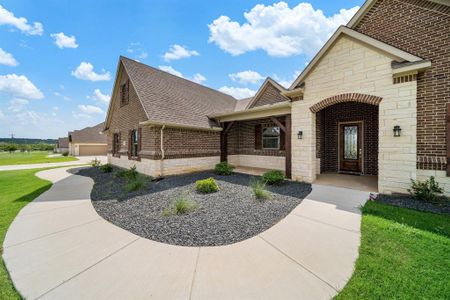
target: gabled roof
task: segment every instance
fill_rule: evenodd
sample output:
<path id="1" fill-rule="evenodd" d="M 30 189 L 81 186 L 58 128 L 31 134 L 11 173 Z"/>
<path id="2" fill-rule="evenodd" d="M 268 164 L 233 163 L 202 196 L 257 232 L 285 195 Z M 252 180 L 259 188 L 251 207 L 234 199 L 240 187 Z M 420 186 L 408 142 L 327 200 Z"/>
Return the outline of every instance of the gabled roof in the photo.
<path id="1" fill-rule="evenodd" d="M 74 143 L 95 143 L 106 144 L 107 142 L 107 137 L 105 134 L 101 134 L 104 127 L 104 122 L 101 123 L 91 127 L 87 127 L 80 130 L 76 130 L 72 132 L 69 132 L 69 136 L 71 136 L 71 142 Z"/>
<path id="2" fill-rule="evenodd" d="M 158 124 L 176 124 L 208 129 L 218 125 L 210 121 L 207 116 L 219 113 L 234 111 L 237 100 L 231 96 L 185 79 L 127 58 L 121 56 L 119 62 L 119 68 L 123 66 L 135 90 L 147 116 L 149 122 L 154 122 Z M 110 103 L 110 109 L 108 110 L 107 123 L 109 117 L 112 103 Z M 114 88 L 112 101 L 118 97 L 114 97 L 114 91 L 118 90 Z M 116 85 L 120 76 L 116 76 Z"/>
<path id="3" fill-rule="evenodd" d="M 351 37 L 353 39 L 370 46 L 391 56 L 395 60 L 399 62 L 416 62 L 423 61 L 423 59 L 419 57 L 394 47 L 344 26 L 340 26 L 336 32 L 333 35 L 320 50 L 313 59 L 293 83 L 289 89 L 291 90 L 293 89 L 306 78 L 307 75 L 313 70 L 315 66 L 327 52 L 332 46 L 338 38 L 344 35 Z"/>
<path id="4" fill-rule="evenodd" d="M 285 101 L 289 101 L 290 99 L 281 94 L 282 92 L 286 91 L 286 89 L 270 77 L 267 77 L 263 84 L 261 86 L 258 90 L 254 97 L 252 97 L 245 108 L 246 109 L 247 109 L 251 108 L 253 104 L 257 102 L 264 93 L 264 92 L 268 85 L 272 85 L 273 86 L 279 91 L 281 96 L 287 100 Z"/>
<path id="5" fill-rule="evenodd" d="M 364 4 L 363 5 L 351 19 L 346 26 L 350 28 L 355 28 L 362 19 L 370 10 L 373 6 L 378 0 L 366 0 Z M 427 0 L 427 1 L 439 4 L 444 5 L 450 6 L 450 4 L 449 0 Z"/>

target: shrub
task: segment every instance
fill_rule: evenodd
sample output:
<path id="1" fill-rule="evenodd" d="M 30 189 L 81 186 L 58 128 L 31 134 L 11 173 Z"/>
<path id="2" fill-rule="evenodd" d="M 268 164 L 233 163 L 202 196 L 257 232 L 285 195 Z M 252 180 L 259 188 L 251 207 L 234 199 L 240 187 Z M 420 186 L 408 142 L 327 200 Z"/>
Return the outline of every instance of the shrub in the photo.
<path id="1" fill-rule="evenodd" d="M 101 166 L 100 165 L 100 170 L 105 173 L 111 173 L 113 169 L 112 165 L 110 164 L 105 164 Z"/>
<path id="2" fill-rule="evenodd" d="M 215 173 L 219 175 L 231 175 L 233 171 L 234 167 L 226 162 L 222 162 L 218 164 L 216 164 L 215 169 Z"/>
<path id="3" fill-rule="evenodd" d="M 272 170 L 263 174 L 262 178 L 264 182 L 270 185 L 279 184 L 283 182 L 285 177 L 283 172 L 279 170 Z"/>
<path id="4" fill-rule="evenodd" d="M 131 180 L 136 179 L 139 175 L 139 174 L 136 169 L 136 166 L 132 166 L 129 170 L 121 170 L 117 172 L 117 176 L 123 178 L 128 179 L 126 180 Z"/>
<path id="5" fill-rule="evenodd" d="M 217 192 L 219 189 L 219 187 L 216 182 L 214 178 L 210 178 L 196 181 L 196 190 L 202 193 L 210 193 Z"/>
<path id="6" fill-rule="evenodd" d="M 266 184 L 264 181 L 255 179 L 251 181 L 250 186 L 252 189 L 253 195 L 258 199 L 263 200 L 271 198 L 269 193 L 266 189 Z"/>
<path id="7" fill-rule="evenodd" d="M 168 208 L 164 209 L 163 214 L 164 216 L 177 215 L 186 214 L 194 210 L 198 207 L 197 203 L 196 203 L 191 199 L 187 193 L 184 193 L 176 198 L 175 200 L 172 208 Z"/>
<path id="8" fill-rule="evenodd" d="M 62 151 L 62 156 L 66 157 L 70 154 L 69 153 L 68 151 L 64 151 L 63 153 Z"/>
<path id="9" fill-rule="evenodd" d="M 131 179 L 130 179 L 126 187 L 126 191 L 129 192 L 135 191 L 140 189 L 143 188 L 145 182 L 144 181 L 143 177 L 139 176 L 136 177 Z"/>
<path id="10" fill-rule="evenodd" d="M 91 161 L 92 168 L 93 167 L 100 167 L 101 163 L 101 161 L 96 158 L 95 159 Z"/>
<path id="11" fill-rule="evenodd" d="M 416 181 L 411 178 L 411 189 L 408 190 L 411 195 L 416 199 L 428 202 L 436 202 L 441 196 L 443 190 L 435 180 L 436 179 L 432 176 L 424 182 L 418 180 Z"/>

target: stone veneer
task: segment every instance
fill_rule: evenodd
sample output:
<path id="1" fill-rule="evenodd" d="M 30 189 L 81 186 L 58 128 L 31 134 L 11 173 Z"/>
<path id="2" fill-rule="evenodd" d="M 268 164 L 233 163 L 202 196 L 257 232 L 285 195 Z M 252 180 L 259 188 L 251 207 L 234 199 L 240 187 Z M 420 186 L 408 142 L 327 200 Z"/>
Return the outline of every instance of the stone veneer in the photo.
<path id="1" fill-rule="evenodd" d="M 378 157 L 379 191 L 384 193 L 397 192 L 405 192 L 409 187 L 411 178 L 416 180 L 416 118 L 417 114 L 416 107 L 417 88 L 416 81 L 412 81 L 398 84 L 393 84 L 391 63 L 393 58 L 384 53 L 379 52 L 368 46 L 342 35 L 335 43 L 328 52 L 305 79 L 305 85 L 304 100 L 292 102 L 292 179 L 310 182 L 315 181 L 318 165 L 316 154 L 316 115 L 309 109 L 314 105 L 327 98 L 346 93 L 357 93 L 381 97 L 383 101 L 379 102 L 379 150 Z M 402 137 L 393 137 L 392 128 L 396 125 L 400 125 L 402 129 Z M 303 131 L 303 139 L 297 139 L 296 135 L 298 131 Z"/>

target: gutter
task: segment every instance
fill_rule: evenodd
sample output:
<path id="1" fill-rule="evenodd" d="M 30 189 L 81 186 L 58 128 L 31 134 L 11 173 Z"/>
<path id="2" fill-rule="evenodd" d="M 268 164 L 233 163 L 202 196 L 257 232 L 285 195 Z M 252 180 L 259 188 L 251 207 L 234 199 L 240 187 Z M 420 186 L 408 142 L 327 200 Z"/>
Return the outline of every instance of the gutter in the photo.
<path id="1" fill-rule="evenodd" d="M 214 131 L 218 132 L 222 131 L 222 128 L 218 127 L 210 127 L 210 128 L 198 126 L 179 124 L 175 123 L 159 122 L 147 120 L 147 121 L 142 122 L 138 123 L 141 125 L 148 126 L 159 126 L 157 127 L 163 126 L 169 128 L 178 128 L 194 130 L 207 131 Z"/>

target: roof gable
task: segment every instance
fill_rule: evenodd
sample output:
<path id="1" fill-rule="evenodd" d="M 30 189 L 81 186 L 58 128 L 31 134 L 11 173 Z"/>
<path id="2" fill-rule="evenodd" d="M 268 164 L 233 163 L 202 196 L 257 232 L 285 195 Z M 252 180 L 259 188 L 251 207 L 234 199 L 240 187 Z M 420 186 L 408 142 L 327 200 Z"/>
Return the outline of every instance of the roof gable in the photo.
<path id="1" fill-rule="evenodd" d="M 245 109 L 249 109 L 254 107 L 259 106 L 277 103 L 287 101 L 290 99 L 280 94 L 287 90 L 268 76 L 259 89 L 255 95 L 248 103 Z"/>
<path id="2" fill-rule="evenodd" d="M 228 95 L 185 79 L 135 61 L 124 57 L 120 57 L 118 72 L 119 73 L 121 63 L 129 78 L 147 115 L 149 121 L 164 124 L 166 123 L 192 126 L 202 128 L 210 128 L 217 125 L 210 121 L 207 116 L 223 112 L 234 111 L 236 104 L 236 99 Z M 117 73 L 115 87 L 112 93 L 117 92 Z M 108 110 L 107 123 L 110 114 L 110 110 Z"/>
<path id="3" fill-rule="evenodd" d="M 71 142 L 74 143 L 105 143 L 107 142 L 107 138 L 105 134 L 101 134 L 104 127 L 104 123 L 103 122 L 91 127 L 87 127 L 80 130 L 76 130 L 72 132 L 68 132 L 71 137 Z"/>
<path id="4" fill-rule="evenodd" d="M 415 62 L 422 61 L 422 58 L 419 57 L 389 45 L 385 43 L 370 37 L 344 26 L 340 26 L 336 32 L 333 35 L 320 50 L 313 59 L 293 83 L 289 89 L 291 90 L 296 88 L 300 83 L 304 81 L 307 76 L 315 67 L 321 59 L 333 46 L 336 41 L 343 35 L 347 36 L 359 42 L 384 53 L 387 55 L 391 56 L 393 60 L 400 62 Z"/>

